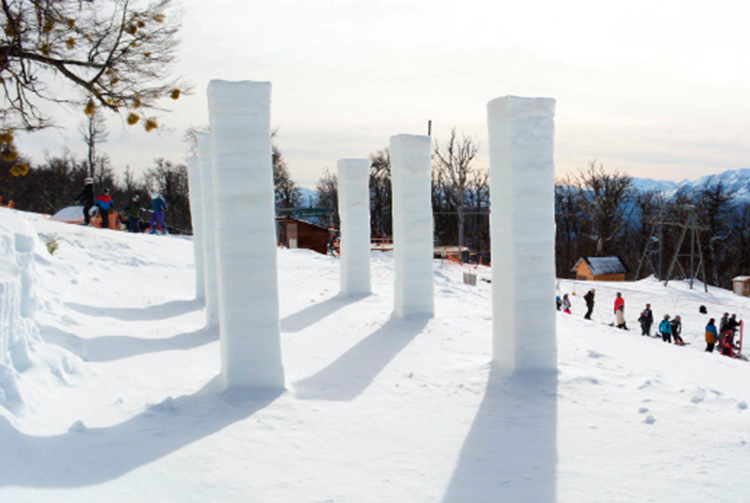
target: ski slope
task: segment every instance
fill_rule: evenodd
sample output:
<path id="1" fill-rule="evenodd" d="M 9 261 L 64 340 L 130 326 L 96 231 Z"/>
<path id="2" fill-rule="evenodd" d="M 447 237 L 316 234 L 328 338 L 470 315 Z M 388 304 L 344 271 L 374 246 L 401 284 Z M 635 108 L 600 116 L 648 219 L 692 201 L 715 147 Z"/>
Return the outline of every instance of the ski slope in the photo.
<path id="1" fill-rule="evenodd" d="M 372 295 L 351 301 L 340 298 L 338 260 L 303 250 L 278 250 L 282 343 L 286 391 L 277 395 L 218 391 L 219 357 L 218 333 L 205 329 L 205 308 L 195 300 L 191 240 L 174 236 L 137 235 L 52 222 L 35 215 L 12 212 L 31 222 L 43 242 L 57 236 L 60 246 L 53 256 L 37 249 L 36 290 L 40 306 L 34 318 L 43 340 L 32 347 L 33 366 L 19 375 L 18 386 L 24 405 L 0 408 L 0 502 L 276 502 L 444 502 L 750 502 L 748 463 L 750 456 L 750 364 L 704 351 L 702 304 L 717 320 L 725 310 L 750 317 L 749 301 L 722 289 L 690 290 L 682 283 L 595 283 L 597 304 L 593 321 L 583 320 L 583 295 L 592 284 L 560 280 L 559 293 L 572 293 L 573 315 L 557 314 L 558 373 L 500 376 L 491 370 L 491 284 L 480 280 L 475 288 L 461 283 L 462 267 L 435 261 L 435 318 L 404 321 L 392 318 L 394 277 L 392 254 L 372 253 Z M 665 313 L 682 315 L 687 346 L 679 347 L 640 335 L 636 320 L 645 303 L 650 301 L 657 321 Z M 610 327 L 616 291 L 623 292 L 629 332 Z M 489 270 L 480 269 L 479 278 L 489 278 Z"/>

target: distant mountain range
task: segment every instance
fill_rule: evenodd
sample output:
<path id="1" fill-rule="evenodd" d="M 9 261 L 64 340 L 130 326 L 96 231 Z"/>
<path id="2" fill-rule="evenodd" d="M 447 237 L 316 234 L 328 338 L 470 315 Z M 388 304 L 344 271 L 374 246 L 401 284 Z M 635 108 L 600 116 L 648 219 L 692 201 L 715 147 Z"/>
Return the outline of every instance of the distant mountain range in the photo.
<path id="1" fill-rule="evenodd" d="M 704 176 L 694 181 L 684 180 L 680 182 L 664 181 L 642 178 L 633 178 L 633 183 L 636 188 L 642 191 L 647 191 L 656 190 L 662 192 L 666 197 L 671 197 L 678 193 L 690 195 L 696 194 L 708 184 L 711 185 L 721 183 L 731 192 L 735 195 L 734 202 L 750 202 L 750 169 L 741 169 L 739 170 L 730 170 L 722 173 Z"/>

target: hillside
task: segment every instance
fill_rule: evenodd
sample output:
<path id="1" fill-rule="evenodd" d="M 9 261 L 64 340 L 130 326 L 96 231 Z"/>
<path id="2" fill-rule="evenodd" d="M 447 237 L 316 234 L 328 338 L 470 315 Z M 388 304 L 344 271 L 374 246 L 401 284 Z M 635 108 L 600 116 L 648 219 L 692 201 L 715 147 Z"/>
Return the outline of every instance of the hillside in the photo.
<path id="1" fill-rule="evenodd" d="M 422 502 L 467 503 L 508 501 L 551 502 L 747 502 L 750 498 L 747 460 L 750 455 L 750 364 L 703 351 L 704 304 L 716 319 L 725 310 L 750 317 L 750 301 L 713 287 L 707 294 L 675 281 L 667 288 L 649 279 L 630 284 L 596 283 L 598 305 L 592 322 L 583 320 L 583 295 L 591 284 L 560 280 L 559 292 L 573 294 L 573 315 L 558 314 L 558 375 L 501 376 L 491 370 L 491 284 L 480 280 L 475 288 L 461 283 L 462 267 L 435 261 L 436 317 L 405 321 L 391 318 L 394 274 L 391 254 L 372 255 L 373 295 L 356 301 L 337 297 L 339 272 L 336 259 L 301 250 L 278 250 L 282 339 L 287 391 L 277 396 L 217 391 L 214 379 L 219 371 L 218 333 L 205 331 L 203 306 L 195 300 L 191 240 L 172 236 L 136 235 L 51 222 L 34 215 L 12 212 L 39 232 L 34 273 L 38 307 L 33 319 L 41 337 L 30 346 L 31 367 L 13 374 L 20 400 L 0 406 L 0 502 L 238 502 L 313 503 Z M 679 347 L 639 335 L 635 320 L 644 303 L 651 302 L 656 316 L 682 314 L 688 346 Z M 629 332 L 610 327 L 612 302 L 616 291 L 624 293 Z M 39 245 L 57 236 L 60 248 L 51 257 Z M 0 209 L 0 224 L 8 223 L 10 211 Z M 10 377 L 0 383 L 10 389 Z"/>

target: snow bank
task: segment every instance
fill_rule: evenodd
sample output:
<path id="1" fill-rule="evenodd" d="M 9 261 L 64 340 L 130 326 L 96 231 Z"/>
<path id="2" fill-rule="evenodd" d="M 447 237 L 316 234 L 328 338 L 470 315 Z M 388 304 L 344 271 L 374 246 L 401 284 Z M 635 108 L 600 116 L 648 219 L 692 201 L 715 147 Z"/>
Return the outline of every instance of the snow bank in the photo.
<path id="1" fill-rule="evenodd" d="M 195 264 L 196 286 L 196 299 L 201 300 L 205 299 L 205 268 L 204 263 L 203 230 L 202 195 L 201 186 L 200 159 L 196 156 L 192 156 L 187 159 L 189 182 L 189 198 L 193 232 L 193 248 Z"/>
<path id="2" fill-rule="evenodd" d="M 401 318 L 415 315 L 433 316 L 434 311 L 433 262 L 433 220 L 431 204 L 431 138 L 428 136 L 403 134 L 390 137 L 390 147 L 392 168 L 393 226 L 394 256 L 396 277 L 395 282 L 395 314 Z"/>
<path id="3" fill-rule="evenodd" d="M 35 231 L 28 222 L 18 219 L 8 210 L 0 210 L 0 404 L 8 408 L 13 408 L 23 403 L 18 387 L 18 373 L 26 370 L 32 365 L 31 352 L 34 344 L 40 341 L 37 327 L 30 318 L 36 309 L 36 300 L 34 294 L 34 251 L 38 239 Z"/>
<path id="4" fill-rule="evenodd" d="M 557 365 L 554 298 L 555 294 L 554 223 L 554 116 L 555 100 L 542 98 L 531 99 L 510 96 L 492 100 L 487 105 L 489 134 L 492 256 L 493 360 L 507 370 L 555 369 Z"/>
<path id="5" fill-rule="evenodd" d="M 341 222 L 341 247 L 340 274 L 341 292 L 346 295 L 367 295 L 371 293 L 370 263 L 370 221 L 369 198 L 369 175 L 370 161 L 366 159 L 342 159 L 337 162 L 338 180 L 339 213 Z"/>
<path id="6" fill-rule="evenodd" d="M 202 195 L 201 208 L 203 216 L 202 220 L 205 285 L 206 291 L 206 322 L 207 328 L 219 328 L 219 308 L 215 230 L 216 215 L 215 208 L 215 195 L 213 187 L 213 178 L 211 164 L 211 157 L 210 134 L 206 132 L 197 133 L 201 182 L 201 189 Z"/>
<path id="7" fill-rule="evenodd" d="M 284 387 L 284 374 L 281 360 L 273 179 L 270 138 L 270 82 L 233 82 L 211 80 L 208 86 L 208 97 L 211 134 L 211 154 L 214 188 L 215 216 L 219 285 L 222 372 L 227 386 L 270 387 Z"/>

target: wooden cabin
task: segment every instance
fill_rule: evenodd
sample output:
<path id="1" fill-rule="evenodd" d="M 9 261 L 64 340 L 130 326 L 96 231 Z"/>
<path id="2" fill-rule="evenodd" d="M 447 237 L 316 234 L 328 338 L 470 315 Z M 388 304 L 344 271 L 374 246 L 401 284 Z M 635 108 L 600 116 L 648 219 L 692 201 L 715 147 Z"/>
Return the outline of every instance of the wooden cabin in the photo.
<path id="1" fill-rule="evenodd" d="M 296 248 L 310 249 L 322 254 L 327 254 L 329 238 L 330 234 L 328 228 L 301 220 L 293 218 L 277 218 L 277 233 L 279 246 L 283 246 L 291 249 Z"/>
<path id="2" fill-rule="evenodd" d="M 604 257 L 581 257 L 570 272 L 575 272 L 576 280 L 599 281 L 626 281 L 626 276 L 630 271 L 619 256 L 608 256 Z"/>
<path id="3" fill-rule="evenodd" d="M 750 276 L 738 276 L 733 279 L 733 292 L 738 295 L 750 297 Z"/>

